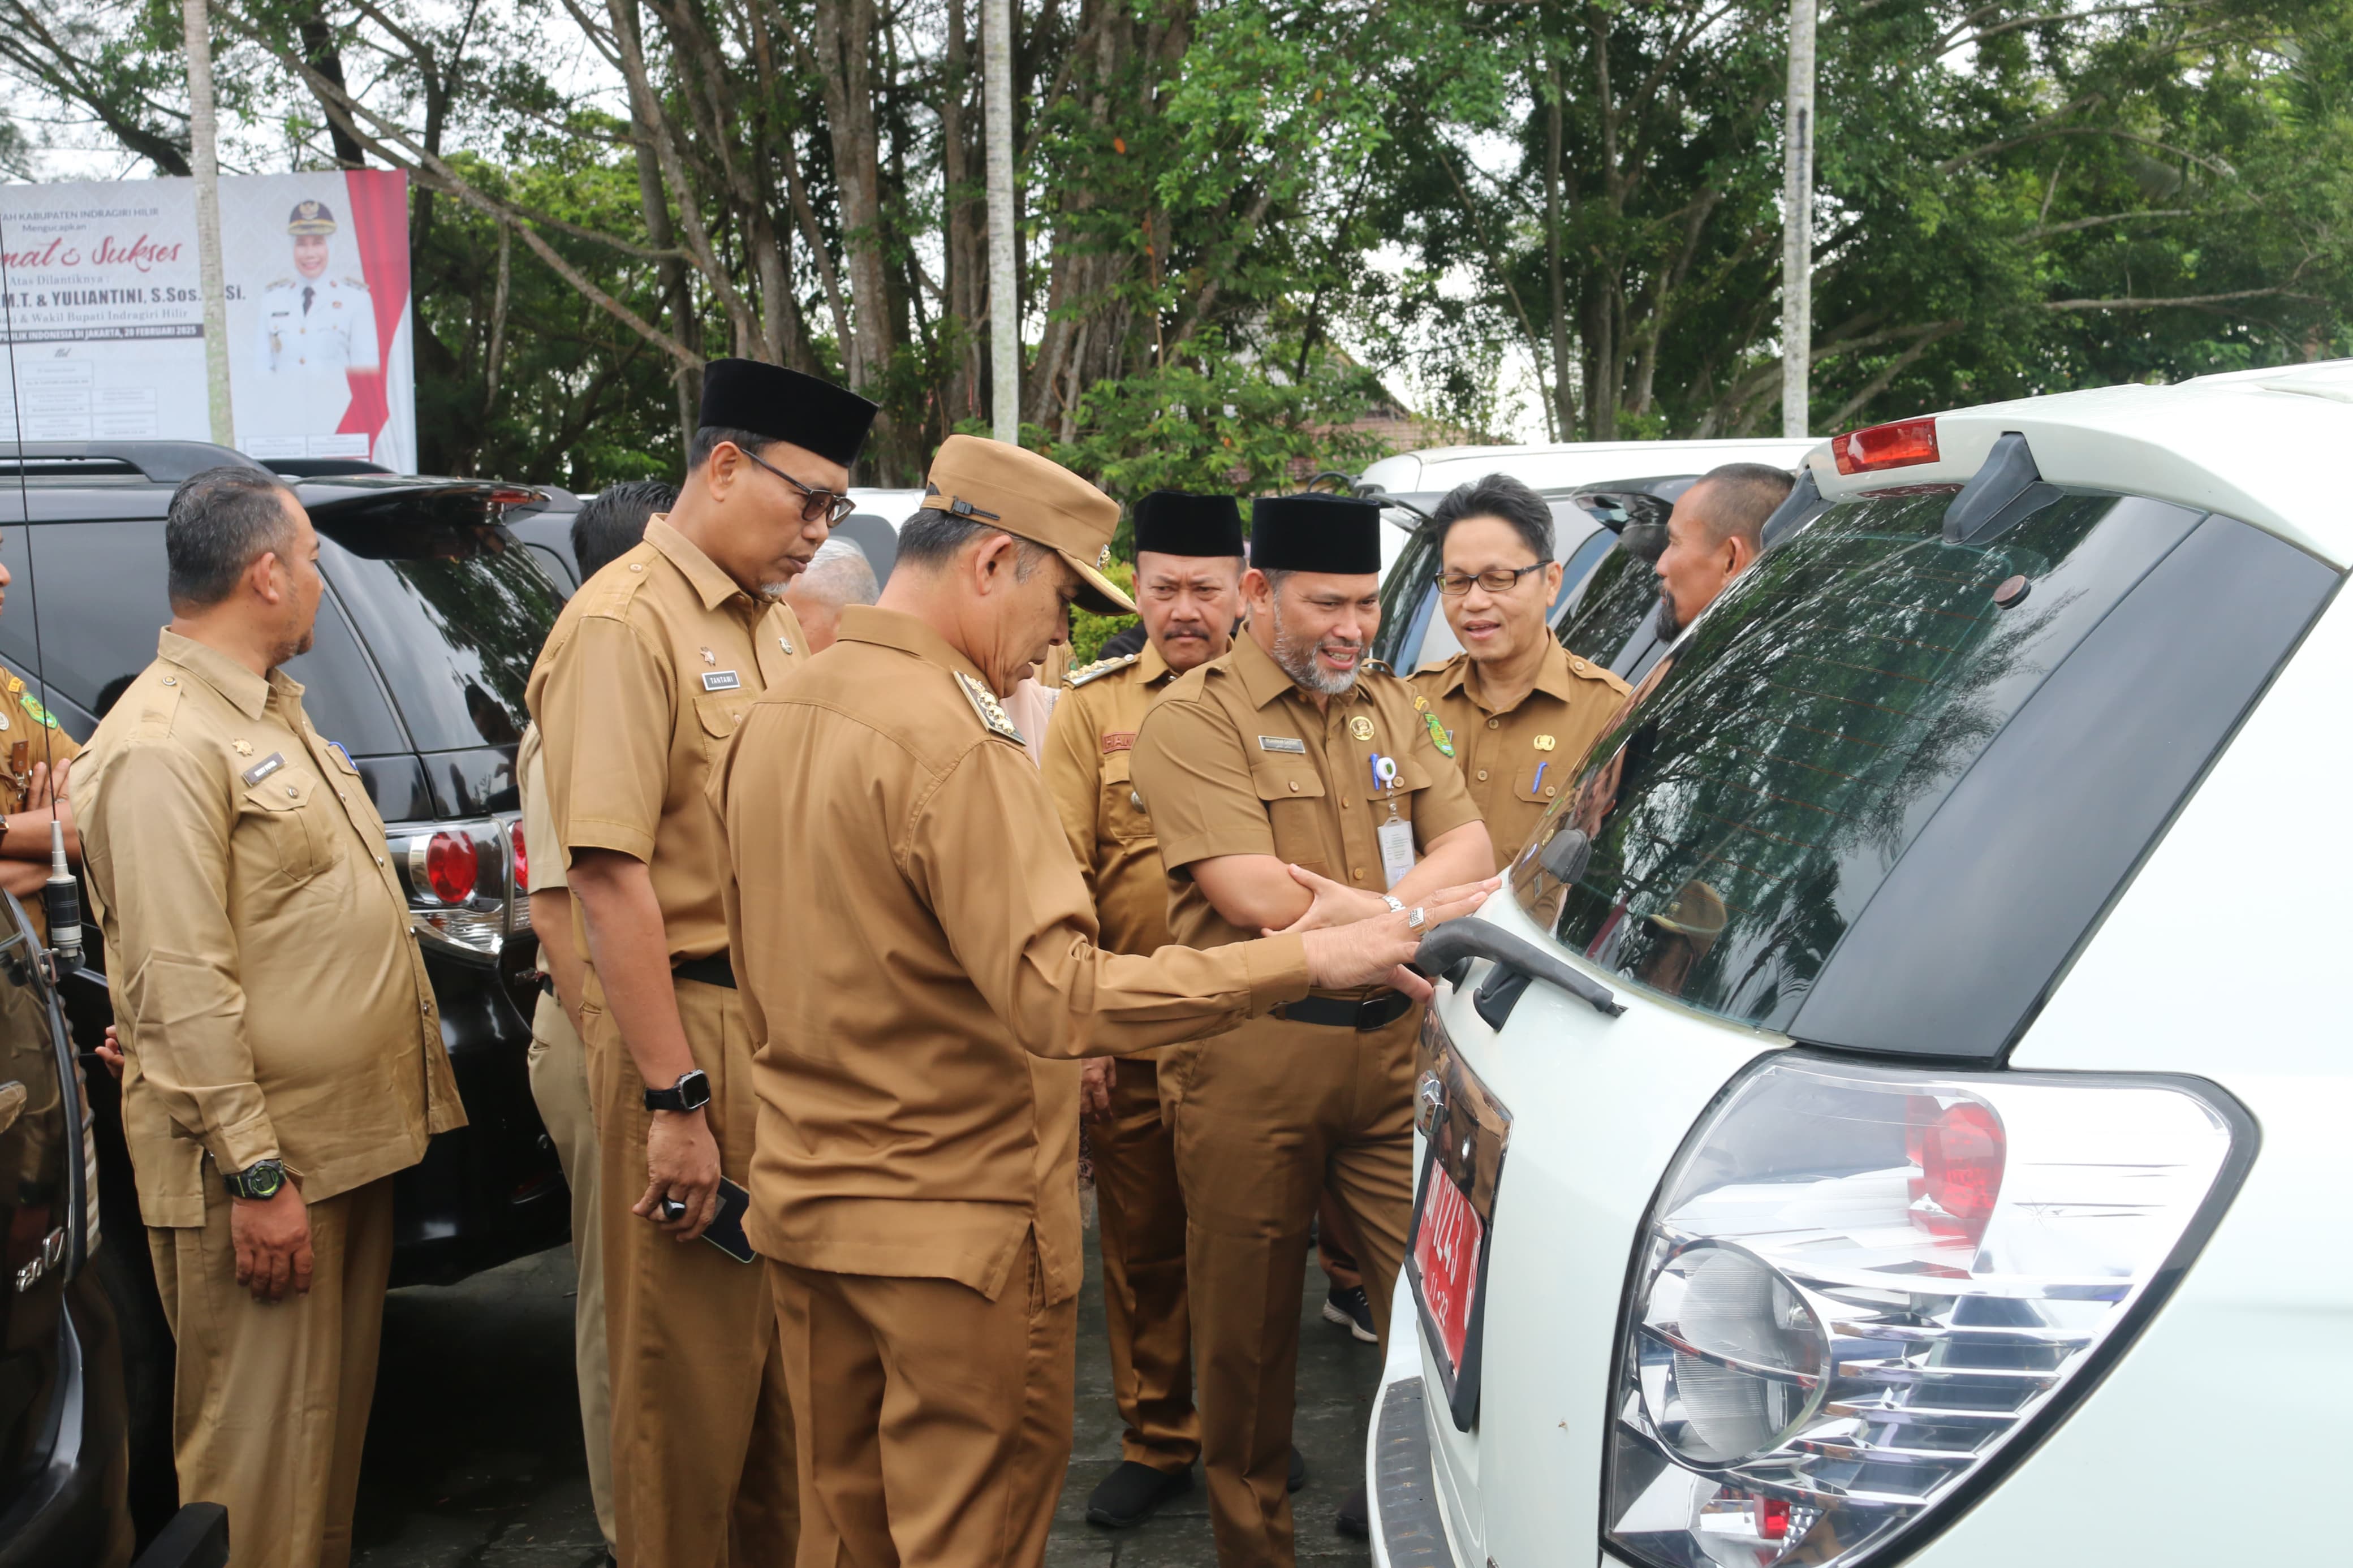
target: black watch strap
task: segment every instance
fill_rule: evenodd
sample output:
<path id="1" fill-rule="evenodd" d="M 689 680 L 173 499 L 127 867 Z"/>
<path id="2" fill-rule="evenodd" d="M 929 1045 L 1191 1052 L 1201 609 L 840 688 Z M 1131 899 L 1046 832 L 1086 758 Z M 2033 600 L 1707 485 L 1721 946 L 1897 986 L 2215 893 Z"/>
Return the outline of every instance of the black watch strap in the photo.
<path id="1" fill-rule="evenodd" d="M 645 1089 L 643 1092 L 644 1106 L 649 1111 L 690 1111 L 707 1106 L 712 1097 L 707 1076 L 701 1068 L 687 1071 L 668 1089 Z"/>
<path id="2" fill-rule="evenodd" d="M 277 1159 L 265 1159 L 238 1173 L 224 1173 L 223 1183 L 232 1196 L 257 1201 L 265 1201 L 274 1196 L 284 1186 L 286 1179 L 282 1163 Z"/>

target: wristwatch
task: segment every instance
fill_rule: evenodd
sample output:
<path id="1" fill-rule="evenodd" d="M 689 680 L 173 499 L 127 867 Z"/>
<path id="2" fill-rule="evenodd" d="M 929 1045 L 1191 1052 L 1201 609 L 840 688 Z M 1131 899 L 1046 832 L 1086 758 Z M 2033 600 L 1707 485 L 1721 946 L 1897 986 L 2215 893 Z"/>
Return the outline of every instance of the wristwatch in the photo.
<path id="1" fill-rule="evenodd" d="M 690 1070 L 678 1079 L 673 1086 L 666 1089 L 646 1088 L 643 1091 L 644 1106 L 649 1111 L 691 1111 L 708 1105 L 712 1097 L 707 1075 L 700 1068 Z"/>
<path id="2" fill-rule="evenodd" d="M 283 1165 L 278 1159 L 264 1159 L 240 1173 L 224 1173 L 224 1184 L 232 1196 L 255 1201 L 265 1201 L 271 1198 L 284 1186 L 286 1180 Z"/>

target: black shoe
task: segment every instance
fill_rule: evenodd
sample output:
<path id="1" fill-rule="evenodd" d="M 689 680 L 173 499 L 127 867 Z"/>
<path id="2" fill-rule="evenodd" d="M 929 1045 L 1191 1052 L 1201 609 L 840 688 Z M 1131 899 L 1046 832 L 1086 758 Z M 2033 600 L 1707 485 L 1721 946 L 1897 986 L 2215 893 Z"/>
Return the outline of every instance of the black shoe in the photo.
<path id="1" fill-rule="evenodd" d="M 1296 1493 L 1305 1486 L 1308 1479 L 1308 1468 L 1305 1459 L 1294 1445 L 1290 1450 L 1287 1486 L 1287 1492 Z"/>
<path id="2" fill-rule="evenodd" d="M 1369 1535 L 1368 1503 L 1366 1486 L 1360 1480 L 1341 1504 L 1335 1515 L 1335 1527 L 1339 1534 L 1358 1540 L 1367 1540 Z"/>
<path id="3" fill-rule="evenodd" d="M 1194 1483 L 1191 1467 L 1171 1473 L 1137 1461 L 1124 1460 L 1092 1491 L 1085 1514 L 1091 1524 L 1122 1530 L 1143 1523 L 1165 1501 L 1188 1491 Z"/>
<path id="4" fill-rule="evenodd" d="M 1367 1343 L 1377 1343 L 1377 1335 L 1366 1292 L 1362 1285 L 1344 1290 L 1335 1289 L 1329 1291 L 1322 1310 L 1323 1319 L 1327 1322 L 1346 1327 L 1357 1341 Z"/>

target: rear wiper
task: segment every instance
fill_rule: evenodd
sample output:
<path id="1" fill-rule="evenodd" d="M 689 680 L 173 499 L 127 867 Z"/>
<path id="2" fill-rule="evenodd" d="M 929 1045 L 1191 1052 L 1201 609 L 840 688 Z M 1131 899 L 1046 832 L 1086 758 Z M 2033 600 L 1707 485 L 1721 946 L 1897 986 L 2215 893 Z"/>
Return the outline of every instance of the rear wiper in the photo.
<path id="1" fill-rule="evenodd" d="M 1582 973 L 1557 955 L 1488 922 L 1472 918 L 1462 918 L 1442 924 L 1423 939 L 1414 963 L 1417 968 L 1435 975 L 1464 969 L 1472 959 L 1485 957 L 1502 967 L 1565 990 L 1606 1016 L 1616 1016 L 1627 1010 L 1611 991 Z"/>

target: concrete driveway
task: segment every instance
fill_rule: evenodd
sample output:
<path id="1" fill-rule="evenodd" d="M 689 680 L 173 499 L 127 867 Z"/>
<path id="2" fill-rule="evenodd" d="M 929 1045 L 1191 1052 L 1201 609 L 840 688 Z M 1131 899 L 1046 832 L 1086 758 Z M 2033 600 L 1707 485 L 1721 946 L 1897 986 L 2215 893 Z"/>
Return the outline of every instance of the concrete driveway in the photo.
<path id="1" fill-rule="evenodd" d="M 571 1568 L 602 1560 L 585 1478 L 572 1373 L 570 1251 L 559 1247 L 447 1288 L 421 1287 L 395 1292 L 387 1301 L 382 1361 L 358 1506 L 356 1568 Z M 1216 1559 L 1201 1487 L 1141 1528 L 1115 1534 L 1084 1523 L 1084 1497 L 1119 1458 L 1120 1424 L 1111 1400 L 1100 1286 L 1090 1232 L 1088 1283 L 1081 1302 L 1074 1454 L 1047 1559 L 1051 1568 L 1116 1564 L 1123 1568 L 1208 1568 Z M 1324 1281 L 1311 1258 L 1303 1300 L 1297 1441 L 1310 1466 L 1310 1484 L 1295 1499 L 1300 1559 L 1332 1564 L 1368 1563 L 1366 1548 L 1333 1531 L 1333 1510 L 1361 1471 L 1366 1426 L 1378 1364 L 1374 1350 L 1320 1320 Z"/>

